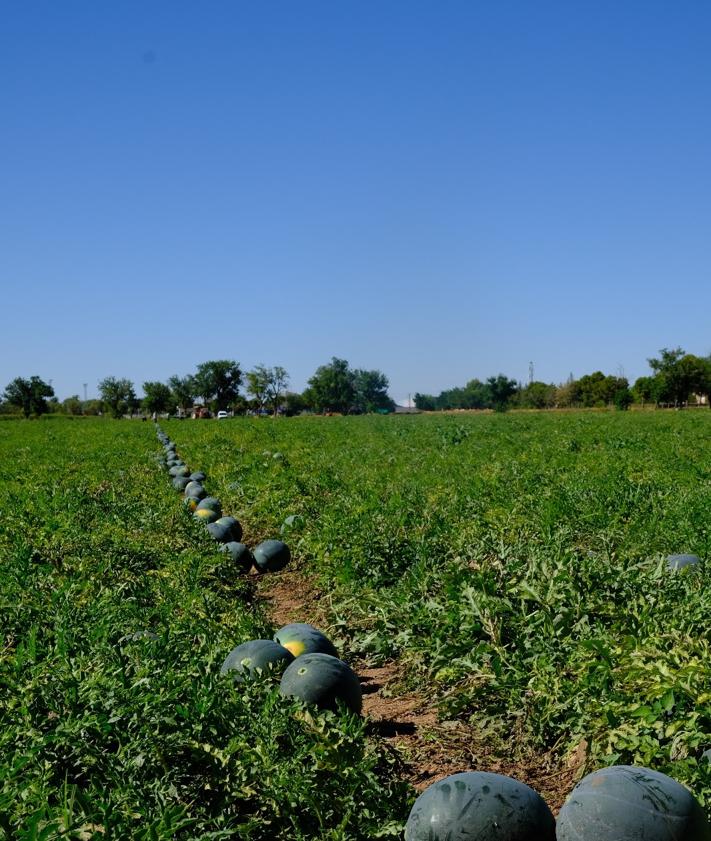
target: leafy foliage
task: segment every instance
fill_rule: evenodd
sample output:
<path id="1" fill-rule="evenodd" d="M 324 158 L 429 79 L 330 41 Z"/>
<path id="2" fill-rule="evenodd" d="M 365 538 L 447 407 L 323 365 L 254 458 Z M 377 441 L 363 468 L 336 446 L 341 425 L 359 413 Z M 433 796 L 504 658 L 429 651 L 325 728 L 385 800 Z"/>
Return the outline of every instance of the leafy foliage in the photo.
<path id="1" fill-rule="evenodd" d="M 137 407 L 138 403 L 132 382 L 125 378 L 106 377 L 99 382 L 98 386 L 102 402 L 113 418 L 118 419 L 131 412 Z"/>
<path id="2" fill-rule="evenodd" d="M 219 674 L 220 664 L 236 643 L 274 633 L 255 604 L 250 584 L 229 564 L 202 527 L 184 511 L 153 456 L 157 451 L 152 425 L 135 423 L 118 427 L 96 418 L 74 422 L 60 418 L 38 424 L 5 423 L 0 431 L 0 459 L 6 467 L 0 491 L 3 524 L 0 530 L 0 603 L 4 644 L 0 653 L 0 839 L 233 838 L 286 841 L 366 839 L 399 835 L 411 797 L 395 777 L 395 759 L 364 735 L 365 723 L 348 712 L 319 713 L 282 698 L 269 678 L 239 685 Z"/>
<path id="3" fill-rule="evenodd" d="M 46 398 L 54 397 L 54 391 L 50 385 L 46 383 L 37 376 L 32 376 L 29 380 L 19 377 L 13 380 L 6 388 L 4 394 L 4 400 L 10 405 L 21 409 L 25 418 L 35 415 L 39 416 L 46 413 L 49 409 Z"/>
<path id="4" fill-rule="evenodd" d="M 300 518 L 291 547 L 330 595 L 334 632 L 340 645 L 371 659 L 396 658 L 408 666 L 410 683 L 439 699 L 442 716 L 470 721 L 495 752 L 503 740 L 511 754 L 554 751 L 562 762 L 577 746 L 586 745 L 588 769 L 622 761 L 650 766 L 686 783 L 707 805 L 711 805 L 711 764 L 701 758 L 711 743 L 711 707 L 708 562 L 711 540 L 708 523 L 711 464 L 707 413 L 566 413 L 542 414 L 319 419 L 301 418 L 268 427 L 244 421 L 223 436 L 218 429 L 171 428 L 183 451 L 204 464 L 249 530 L 275 534 L 287 511 Z M 707 560 L 685 572 L 669 573 L 664 557 L 684 550 Z M 262 455 L 275 449 L 284 455 L 279 462 Z M 235 455 L 226 463 L 222 455 L 225 448 Z"/>
<path id="5" fill-rule="evenodd" d="M 213 411 L 224 410 L 238 397 L 240 385 L 242 381 L 242 373 L 238 364 L 232 360 L 215 360 L 199 364 L 196 373 L 191 380 L 195 394 L 201 396 Z"/>

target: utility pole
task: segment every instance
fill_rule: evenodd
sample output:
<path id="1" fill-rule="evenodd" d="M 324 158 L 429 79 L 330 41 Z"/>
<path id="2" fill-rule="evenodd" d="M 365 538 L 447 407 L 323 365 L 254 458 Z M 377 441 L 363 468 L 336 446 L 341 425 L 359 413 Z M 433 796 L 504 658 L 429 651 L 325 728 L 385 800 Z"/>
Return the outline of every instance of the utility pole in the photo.
<path id="1" fill-rule="evenodd" d="M 534 380 L 534 365 L 533 361 L 529 361 L 529 386 Z"/>

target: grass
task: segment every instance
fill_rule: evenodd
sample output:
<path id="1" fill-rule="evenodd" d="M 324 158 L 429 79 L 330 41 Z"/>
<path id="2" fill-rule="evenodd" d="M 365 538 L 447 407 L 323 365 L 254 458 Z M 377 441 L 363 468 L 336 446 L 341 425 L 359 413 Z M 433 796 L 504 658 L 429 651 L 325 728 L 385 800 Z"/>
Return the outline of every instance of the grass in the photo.
<path id="1" fill-rule="evenodd" d="M 208 472 L 207 488 L 243 523 L 247 543 L 283 534 L 302 568 L 328 593 L 333 632 L 348 657 L 402 661 L 408 682 L 431 693 L 445 717 L 466 720 L 495 749 L 565 755 L 586 742 L 588 769 L 618 762 L 645 764 L 681 780 L 711 807 L 711 764 L 700 757 L 711 744 L 709 518 L 711 491 L 711 416 L 704 413 L 578 413 L 510 415 L 267 419 L 166 423 L 165 428 L 190 466 Z M 0 547 L 0 838 L 128 838 L 359 839 L 399 836 L 413 796 L 398 779 L 397 759 L 376 740 L 365 737 L 363 722 L 346 712 L 317 714 L 281 698 L 270 679 L 240 686 L 219 677 L 219 665 L 234 644 L 273 632 L 247 579 L 232 572 L 201 526 L 188 517 L 158 460 L 160 449 L 151 423 L 47 419 L 1 424 Z M 663 559 L 672 552 L 694 552 L 704 559 L 699 566 L 671 575 Z"/>
<path id="2" fill-rule="evenodd" d="M 221 662 L 235 644 L 272 633 L 244 577 L 232 575 L 203 528 L 187 516 L 156 459 L 158 448 L 152 425 L 95 421 L 4 424 L 0 434 L 0 460 L 6 467 L 0 492 L 0 528 L 2 647 L 0 654 L 0 836 L 10 839 L 123 838 L 363 839 L 398 834 L 411 796 L 395 777 L 393 756 L 365 738 L 363 722 L 348 713 L 316 715 L 281 697 L 270 679 L 241 686 L 218 675 Z"/>
<path id="3" fill-rule="evenodd" d="M 277 536 L 287 515 L 298 515 L 286 534 L 296 554 L 330 595 L 333 624 L 348 652 L 375 660 L 402 658 L 413 686 L 426 687 L 438 700 L 443 716 L 464 718 L 494 744 L 513 752 L 552 751 L 562 759 L 585 742 L 589 769 L 612 763 L 639 763 L 668 773 L 689 786 L 711 808 L 711 764 L 700 757 L 711 744 L 711 680 L 708 617 L 711 613 L 711 589 L 708 585 L 711 496 L 711 416 L 706 413 L 568 413 L 533 414 L 231 421 L 214 424 L 174 424 L 168 428 L 188 461 L 206 469 L 227 510 L 244 521 L 248 535 Z M 690 551 L 704 559 L 700 566 L 670 575 L 665 556 Z"/>

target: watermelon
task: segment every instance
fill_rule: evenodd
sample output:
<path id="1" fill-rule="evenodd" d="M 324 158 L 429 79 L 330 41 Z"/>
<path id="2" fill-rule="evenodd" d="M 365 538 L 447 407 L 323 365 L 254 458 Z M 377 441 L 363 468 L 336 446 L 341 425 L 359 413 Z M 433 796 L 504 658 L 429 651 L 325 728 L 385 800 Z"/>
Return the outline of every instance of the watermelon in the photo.
<path id="1" fill-rule="evenodd" d="M 238 520 L 231 516 L 222 516 L 216 522 L 216 524 L 220 524 L 225 526 L 229 529 L 232 536 L 231 541 L 240 541 L 243 533 L 242 527 Z"/>
<path id="2" fill-rule="evenodd" d="M 190 479 L 197 482 L 202 483 L 207 477 L 205 473 L 201 471 L 197 471 L 190 474 Z"/>
<path id="3" fill-rule="evenodd" d="M 185 491 L 186 487 L 190 482 L 189 478 L 184 476 L 176 476 L 173 480 L 172 484 L 175 489 L 179 491 Z"/>
<path id="4" fill-rule="evenodd" d="M 320 631 L 312 625 L 304 623 L 292 623 L 283 627 L 276 632 L 274 639 L 290 651 L 296 657 L 309 653 L 321 653 L 330 655 L 338 658 L 338 653 L 328 638 Z"/>
<path id="5" fill-rule="evenodd" d="M 211 523 L 207 527 L 209 532 L 216 541 L 223 543 L 238 541 L 242 533 L 241 525 L 234 517 L 222 517 Z"/>
<path id="6" fill-rule="evenodd" d="M 290 562 L 290 551 L 287 545 L 281 541 L 277 540 L 266 540 L 259 544 L 253 551 L 256 569 L 260 572 L 274 572 L 282 569 Z"/>
<path id="7" fill-rule="evenodd" d="M 281 694 L 288 697 L 296 697 L 308 703 L 314 704 L 321 709 L 335 710 L 339 700 L 355 713 L 360 713 L 362 708 L 362 692 L 358 678 L 346 663 L 331 655 L 320 653 L 303 654 L 287 667 L 281 679 L 280 688 Z"/>
<path id="8" fill-rule="evenodd" d="M 205 497 L 206 493 L 202 485 L 198 482 L 189 478 L 188 479 L 188 483 L 185 487 L 185 496 L 192 496 L 201 499 Z"/>
<path id="9" fill-rule="evenodd" d="M 559 813 L 557 825 L 557 841 L 711 841 L 711 828 L 700 805 L 686 788 L 664 774 L 641 767 L 620 765 L 601 769 L 586 776 L 575 786 Z"/>
<path id="10" fill-rule="evenodd" d="M 476 771 L 453 774 L 429 786 L 414 803 L 405 828 L 405 841 L 510 841 L 555 841 L 556 835 L 554 818 L 545 802 L 534 790 L 513 778 L 493 773 Z"/>
<path id="11" fill-rule="evenodd" d="M 698 556 L 691 554 L 673 554 L 668 556 L 667 557 L 667 568 L 672 571 L 678 570 L 689 566 L 693 566 L 701 562 Z"/>
<path id="12" fill-rule="evenodd" d="M 193 516 L 203 522 L 208 523 L 213 523 L 219 518 L 216 512 L 209 508 L 199 508 L 199 502 L 194 512 Z"/>
<path id="13" fill-rule="evenodd" d="M 222 512 L 220 503 L 218 499 L 214 497 L 204 497 L 200 502 L 198 506 L 198 510 L 207 508 L 215 512 L 218 518 L 220 517 Z"/>
<path id="14" fill-rule="evenodd" d="M 268 668 L 280 668 L 294 660 L 291 653 L 278 644 L 271 640 L 264 640 L 260 639 L 250 641 L 237 646 L 228 655 L 221 668 L 221 675 L 231 671 L 235 671 L 239 679 L 248 676 L 252 676 Z"/>
<path id="15" fill-rule="evenodd" d="M 233 561 L 245 571 L 249 570 L 253 564 L 254 560 L 252 554 L 246 545 L 242 543 L 234 541 L 229 541 L 220 546 L 220 550 L 230 555 Z"/>

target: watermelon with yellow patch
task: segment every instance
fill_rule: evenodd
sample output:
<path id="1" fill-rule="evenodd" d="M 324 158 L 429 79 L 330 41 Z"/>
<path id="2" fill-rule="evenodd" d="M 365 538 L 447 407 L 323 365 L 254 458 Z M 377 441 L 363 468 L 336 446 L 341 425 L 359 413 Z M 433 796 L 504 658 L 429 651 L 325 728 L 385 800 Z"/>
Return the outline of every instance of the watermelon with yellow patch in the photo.
<path id="1" fill-rule="evenodd" d="M 215 522 L 218 518 L 218 514 L 210 508 L 203 508 L 197 507 L 193 515 L 194 517 L 202 522 L 207 523 L 211 523 Z"/>
<path id="2" fill-rule="evenodd" d="M 291 623 L 278 630 L 273 639 L 297 657 L 304 654 L 317 653 L 327 654 L 338 658 L 338 653 L 331 641 L 318 629 L 308 623 Z"/>

